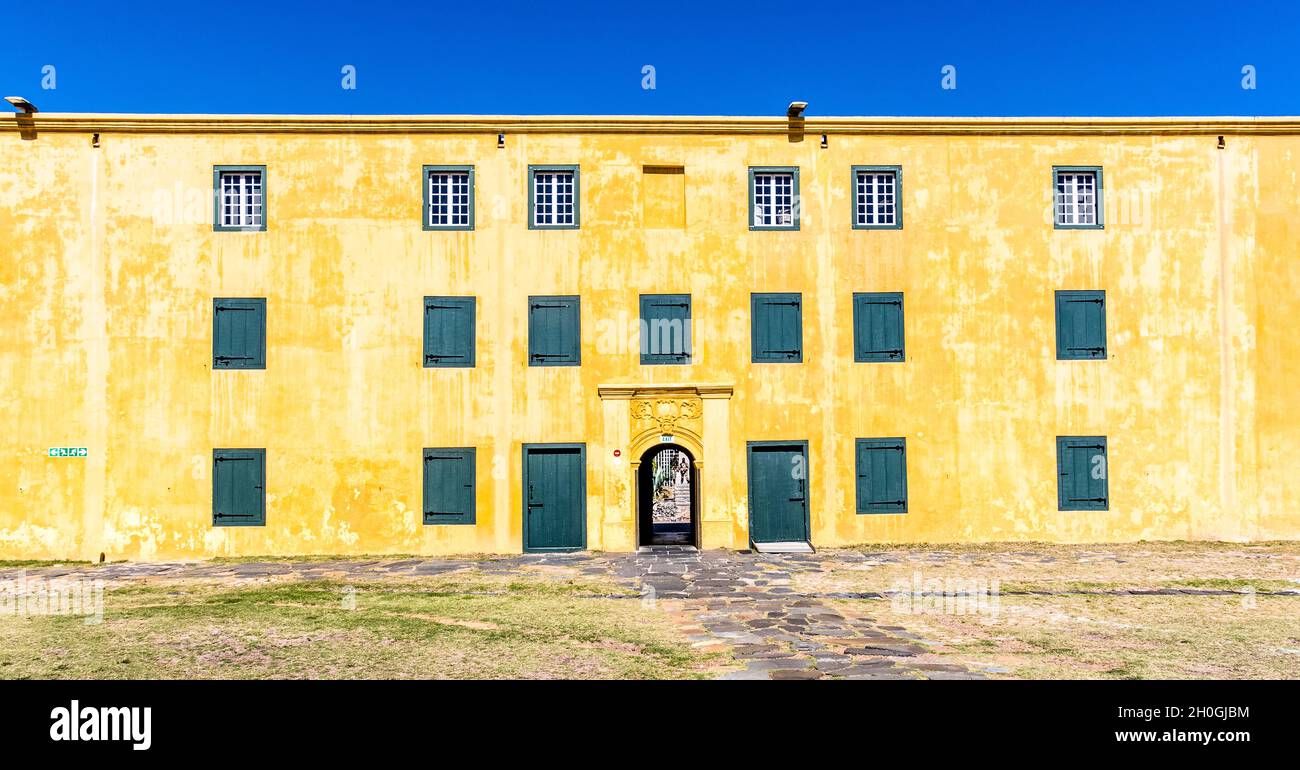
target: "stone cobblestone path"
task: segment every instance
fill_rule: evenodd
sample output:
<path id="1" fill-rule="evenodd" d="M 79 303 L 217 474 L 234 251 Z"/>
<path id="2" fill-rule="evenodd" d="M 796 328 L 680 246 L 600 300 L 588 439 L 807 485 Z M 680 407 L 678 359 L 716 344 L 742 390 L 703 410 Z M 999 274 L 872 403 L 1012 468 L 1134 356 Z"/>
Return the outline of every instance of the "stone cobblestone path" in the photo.
<path id="1" fill-rule="evenodd" d="M 623 593 L 589 598 L 642 602 L 668 614 L 696 648 L 730 652 L 735 663 L 722 679 L 982 679 L 985 673 L 940 661 L 926 640 L 897 625 L 882 625 L 869 616 L 874 602 L 890 599 L 889 594 L 799 591 L 795 578 L 808 573 L 837 573 L 905 562 L 908 567 L 962 563 L 976 557 L 937 550 L 917 552 L 830 550 L 809 554 L 763 554 L 726 551 L 700 551 L 684 546 L 658 546 L 635 553 L 531 554 L 481 558 L 376 558 L 247 562 L 149 562 L 0 569 L 0 579 L 15 578 L 22 571 L 30 577 L 99 577 L 110 584 L 140 580 L 264 581 L 270 579 L 351 579 L 409 578 L 457 572 L 509 575 L 531 570 L 559 578 L 584 576 L 613 582 L 629 590 Z M 1002 594 L 1064 595 L 1071 594 L 1138 595 L 1234 595 L 1239 591 L 1204 588 L 1136 587 L 1116 590 L 1002 590 Z M 1044 552 L 1010 550 L 997 555 L 1000 564 L 1053 563 L 1057 558 Z M 1126 562 L 1122 557 L 1099 550 L 1076 558 L 1090 564 Z M 1299 590 L 1261 591 L 1257 593 L 1300 597 Z"/>
<path id="2" fill-rule="evenodd" d="M 896 626 L 882 626 L 866 615 L 850 615 L 828 606 L 825 598 L 860 598 L 846 595 L 818 596 L 798 593 L 792 585 L 795 573 L 821 570 L 846 558 L 853 560 L 860 554 L 837 552 L 833 560 L 822 554 L 740 554 L 724 551 L 695 552 L 691 549 L 659 547 L 631 556 L 619 574 L 640 580 L 643 596 L 665 602 L 694 645 L 717 649 L 728 648 L 742 669 L 722 675 L 722 679 L 976 679 L 984 676 L 959 666 L 928 661 L 925 641 Z"/>
<path id="3" fill-rule="evenodd" d="M 791 585 L 795 573 L 824 569 L 861 554 L 838 552 L 833 558 L 820 554 L 762 554 L 696 550 L 688 547 L 662 546 L 636 553 L 586 553 L 506 556 L 481 559 L 432 558 L 241 562 L 118 563 L 95 566 L 44 567 L 25 570 L 29 577 L 94 577 L 113 583 L 141 579 L 228 580 L 236 582 L 275 578 L 332 579 L 427 576 L 459 571 L 508 574 L 532 567 L 543 567 L 613 581 L 635 592 L 601 598 L 643 602 L 669 614 L 695 647 L 713 651 L 730 651 L 738 669 L 721 675 L 725 679 L 782 679 L 981 678 L 980 674 L 956 666 L 927 660 L 924 642 L 900 627 L 881 626 L 867 616 L 847 615 L 828 606 L 825 599 L 874 598 L 845 595 L 812 596 L 798 593 Z M 17 576 L 18 569 L 0 569 L 0 579 Z"/>

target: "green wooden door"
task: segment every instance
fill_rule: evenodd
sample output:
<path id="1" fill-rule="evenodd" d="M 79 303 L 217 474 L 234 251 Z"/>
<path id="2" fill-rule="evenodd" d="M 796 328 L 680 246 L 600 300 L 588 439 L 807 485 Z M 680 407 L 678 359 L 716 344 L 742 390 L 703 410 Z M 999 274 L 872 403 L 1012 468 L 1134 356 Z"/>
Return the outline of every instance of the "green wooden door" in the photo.
<path id="1" fill-rule="evenodd" d="M 809 541 L 807 443 L 802 442 L 749 442 L 748 449 L 749 503 L 750 513 L 750 540 L 755 543 Z"/>
<path id="2" fill-rule="evenodd" d="M 524 551 L 568 551 L 585 549 L 586 543 L 585 444 L 530 444 L 524 446 L 524 528 Z"/>

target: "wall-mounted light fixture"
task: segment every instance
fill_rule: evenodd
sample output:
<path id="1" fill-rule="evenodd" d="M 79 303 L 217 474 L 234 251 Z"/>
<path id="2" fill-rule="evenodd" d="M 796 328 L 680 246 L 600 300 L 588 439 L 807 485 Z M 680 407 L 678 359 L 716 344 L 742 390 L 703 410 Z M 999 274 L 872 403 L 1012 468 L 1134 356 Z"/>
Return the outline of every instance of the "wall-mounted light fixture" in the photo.
<path id="1" fill-rule="evenodd" d="M 822 149 L 828 148 L 828 136 L 824 132 L 821 136 L 821 141 L 820 145 Z"/>
<path id="2" fill-rule="evenodd" d="M 1218 139 L 1217 149 L 1225 149 L 1226 145 L 1224 136 L 1220 135 Z"/>
<path id="3" fill-rule="evenodd" d="M 92 147 L 97 149 L 100 145 L 100 133 L 93 133 L 92 138 Z"/>
<path id="4" fill-rule="evenodd" d="M 498 133 L 497 138 L 497 145 L 498 149 L 505 148 L 505 133 Z"/>
<path id="5" fill-rule="evenodd" d="M 4 99 L 15 108 L 25 114 L 30 114 L 38 112 L 38 108 L 25 98 L 17 96 L 8 96 Z"/>

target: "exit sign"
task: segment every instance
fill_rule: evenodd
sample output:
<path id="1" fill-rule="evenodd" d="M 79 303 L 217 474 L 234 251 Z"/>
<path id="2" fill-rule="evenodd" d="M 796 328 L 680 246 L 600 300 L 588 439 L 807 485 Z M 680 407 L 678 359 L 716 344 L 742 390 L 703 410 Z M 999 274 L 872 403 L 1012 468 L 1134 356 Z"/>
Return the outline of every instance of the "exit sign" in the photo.
<path id="1" fill-rule="evenodd" d="M 52 458 L 57 457 L 88 457 L 88 449 L 85 447 L 51 447 L 48 451 L 48 456 Z"/>

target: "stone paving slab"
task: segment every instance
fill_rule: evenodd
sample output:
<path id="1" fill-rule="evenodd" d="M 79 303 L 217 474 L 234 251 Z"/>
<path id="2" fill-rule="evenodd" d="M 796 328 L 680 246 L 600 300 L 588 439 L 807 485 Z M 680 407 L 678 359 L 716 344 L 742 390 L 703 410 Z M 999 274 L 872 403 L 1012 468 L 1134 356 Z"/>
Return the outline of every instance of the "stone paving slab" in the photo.
<path id="1" fill-rule="evenodd" d="M 825 602 L 842 597 L 801 594 L 791 585 L 796 574 L 827 570 L 846 563 L 887 560 L 889 555 L 836 552 L 832 559 L 822 554 L 759 554 L 666 547 L 625 554 L 599 553 L 520 555 L 481 559 L 419 558 L 313 561 L 123 563 L 97 566 L 77 565 L 0 571 L 0 579 L 23 573 L 40 577 L 73 576 L 126 582 L 143 579 L 223 579 L 237 583 L 289 577 L 302 579 L 398 577 L 416 577 L 460 571 L 499 575 L 526 571 L 601 577 L 632 590 L 627 594 L 600 598 L 639 599 L 667 612 L 695 648 L 729 651 L 739 669 L 722 675 L 723 679 L 805 680 L 835 678 L 982 678 L 984 674 L 954 666 L 910 661 L 926 653 L 926 648 L 901 627 L 877 625 L 871 618 L 832 608 Z"/>

